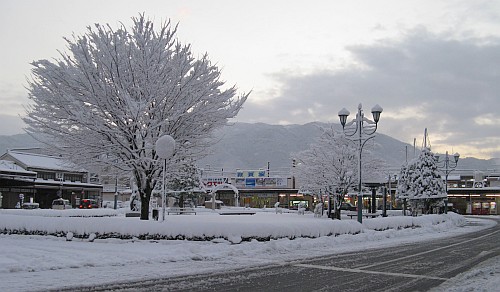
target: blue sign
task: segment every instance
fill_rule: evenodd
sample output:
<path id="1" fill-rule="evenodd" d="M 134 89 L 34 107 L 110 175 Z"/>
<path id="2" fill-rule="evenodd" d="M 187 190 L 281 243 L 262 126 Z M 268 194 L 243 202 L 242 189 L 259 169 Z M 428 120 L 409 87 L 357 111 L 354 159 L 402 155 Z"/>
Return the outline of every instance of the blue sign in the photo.
<path id="1" fill-rule="evenodd" d="M 246 178 L 245 183 L 246 187 L 255 187 L 256 183 L 256 179 L 254 178 Z"/>

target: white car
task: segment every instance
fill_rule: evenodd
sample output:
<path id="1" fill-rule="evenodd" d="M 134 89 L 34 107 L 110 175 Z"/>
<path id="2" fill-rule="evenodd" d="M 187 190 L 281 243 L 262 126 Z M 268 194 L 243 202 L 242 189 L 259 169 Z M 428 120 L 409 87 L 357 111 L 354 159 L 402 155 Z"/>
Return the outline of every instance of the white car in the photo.
<path id="1" fill-rule="evenodd" d="M 105 208 L 114 208 L 114 201 L 103 201 L 102 205 L 104 209 Z M 117 208 L 122 208 L 123 206 L 123 202 L 119 200 L 117 202 Z"/>
<path id="2" fill-rule="evenodd" d="M 53 200 L 52 205 L 52 209 L 63 210 L 67 209 L 71 209 L 72 207 L 70 202 L 68 201 L 70 200 L 59 198 L 61 199 L 57 199 Z"/>

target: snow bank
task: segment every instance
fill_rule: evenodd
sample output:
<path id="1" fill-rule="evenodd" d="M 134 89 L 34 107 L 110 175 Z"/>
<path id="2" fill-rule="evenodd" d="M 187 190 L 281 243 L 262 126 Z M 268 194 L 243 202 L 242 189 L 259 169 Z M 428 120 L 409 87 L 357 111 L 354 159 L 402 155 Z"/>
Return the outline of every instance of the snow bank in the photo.
<path id="1" fill-rule="evenodd" d="M 453 292 L 482 291 L 498 291 L 500 284 L 500 256 L 496 256 L 481 263 L 473 268 L 454 277 L 448 280 L 439 286 L 428 291 L 432 292 L 438 292 L 442 291 Z"/>

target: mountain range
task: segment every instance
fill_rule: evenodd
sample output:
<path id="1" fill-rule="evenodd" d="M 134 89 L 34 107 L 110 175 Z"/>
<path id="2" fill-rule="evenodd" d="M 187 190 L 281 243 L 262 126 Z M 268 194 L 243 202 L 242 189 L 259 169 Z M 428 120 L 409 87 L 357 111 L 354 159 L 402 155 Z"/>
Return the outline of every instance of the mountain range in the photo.
<path id="1" fill-rule="evenodd" d="M 237 169 L 265 169 L 269 166 L 271 172 L 288 172 L 292 165 L 292 154 L 302 151 L 308 148 L 310 144 L 315 142 L 322 132 L 321 128 L 333 127 L 340 130 L 340 125 L 315 122 L 299 125 L 273 125 L 261 123 L 244 123 L 238 122 L 225 127 L 215 132 L 216 143 L 206 151 L 210 154 L 197 162 L 200 168 L 233 172 Z M 372 152 L 378 157 L 384 160 L 391 169 L 399 169 L 406 159 L 412 159 L 421 144 L 415 150 L 413 145 L 402 142 L 387 135 L 377 133 L 372 146 Z M 7 149 L 36 147 L 41 145 L 28 134 L 18 134 L 9 136 L 0 136 L 0 155 L 5 153 Z M 485 170 L 499 168 L 498 159 L 478 159 L 470 157 L 466 158 L 460 158 L 458 168 L 466 170 Z"/>
<path id="2" fill-rule="evenodd" d="M 322 132 L 321 128 L 333 127 L 341 132 L 341 125 L 316 122 L 300 125 L 273 125 L 261 123 L 235 123 L 216 132 L 219 141 L 211 149 L 212 153 L 200 161 L 199 167 L 209 166 L 223 168 L 223 170 L 267 168 L 268 161 L 272 170 L 289 170 L 292 165 L 292 154 L 305 150 L 318 139 Z M 411 160 L 421 147 L 422 137 L 417 137 L 417 146 L 400 141 L 389 136 L 377 132 L 371 146 L 373 154 L 385 161 L 388 167 L 392 169 L 399 169 L 407 160 Z M 479 159 L 468 157 L 459 159 L 458 168 L 466 170 L 484 170 L 498 168 L 498 159 Z"/>

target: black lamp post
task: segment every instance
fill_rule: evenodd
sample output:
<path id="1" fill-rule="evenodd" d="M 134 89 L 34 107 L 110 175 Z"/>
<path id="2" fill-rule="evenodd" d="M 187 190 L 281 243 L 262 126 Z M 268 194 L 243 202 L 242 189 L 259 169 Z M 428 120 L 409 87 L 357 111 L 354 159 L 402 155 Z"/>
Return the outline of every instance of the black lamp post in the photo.
<path id="1" fill-rule="evenodd" d="M 448 205 L 447 207 L 448 201 L 448 176 L 452 171 L 456 169 L 460 155 L 457 153 L 453 154 L 453 161 L 450 161 L 450 156 L 446 150 L 445 158 L 444 161 L 439 161 L 440 156 L 439 155 L 435 155 L 434 157 L 438 168 L 444 169 L 445 175 L 445 189 L 446 197 L 444 201 L 444 212 L 446 215 L 448 207 Z"/>
<path id="2" fill-rule="evenodd" d="M 362 105 L 361 102 L 358 106 L 358 111 L 355 118 L 347 124 L 347 118 L 350 114 L 349 111 L 344 108 L 338 113 L 345 137 L 354 142 L 358 142 L 358 154 L 359 170 L 358 191 L 357 214 L 358 222 L 362 223 L 362 202 L 363 198 L 362 189 L 362 153 L 363 147 L 369 139 L 373 138 L 376 131 L 379 119 L 383 109 L 379 105 L 375 105 L 371 110 L 373 118 L 373 121 L 365 117 L 362 110 Z"/>

